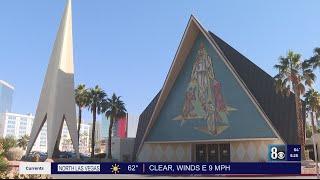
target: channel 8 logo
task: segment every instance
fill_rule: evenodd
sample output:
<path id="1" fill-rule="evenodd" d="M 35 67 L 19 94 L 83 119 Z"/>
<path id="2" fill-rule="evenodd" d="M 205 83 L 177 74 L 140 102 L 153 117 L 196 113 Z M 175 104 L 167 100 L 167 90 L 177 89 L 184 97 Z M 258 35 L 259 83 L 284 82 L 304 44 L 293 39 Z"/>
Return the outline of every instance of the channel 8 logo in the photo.
<path id="1" fill-rule="evenodd" d="M 269 161 L 286 161 L 286 146 L 284 145 L 269 145 L 268 150 L 268 157 Z"/>

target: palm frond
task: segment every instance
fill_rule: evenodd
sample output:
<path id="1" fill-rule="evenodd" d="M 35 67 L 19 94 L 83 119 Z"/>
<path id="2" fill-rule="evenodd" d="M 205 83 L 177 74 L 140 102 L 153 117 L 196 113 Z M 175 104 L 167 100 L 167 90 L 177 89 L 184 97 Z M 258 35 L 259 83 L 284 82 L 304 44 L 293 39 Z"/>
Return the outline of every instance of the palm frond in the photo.
<path id="1" fill-rule="evenodd" d="M 288 51 L 287 55 L 286 57 L 280 56 L 278 64 L 274 65 L 274 68 L 278 70 L 278 75 L 277 73 L 274 77 L 275 81 L 275 88 L 277 93 L 279 93 L 289 95 L 293 90 L 297 93 L 303 95 L 305 92 L 306 88 L 305 86 L 311 87 L 315 81 L 316 77 L 316 76 L 313 72 L 313 63 L 309 60 L 301 61 L 301 55 L 292 51 Z"/>
<path id="2" fill-rule="evenodd" d="M 114 92 L 111 98 L 107 98 L 106 103 L 105 101 L 103 110 L 105 114 L 105 116 L 109 119 L 111 119 L 116 120 L 126 116 L 127 112 L 124 102 L 121 100 L 121 96 L 117 96 Z"/>

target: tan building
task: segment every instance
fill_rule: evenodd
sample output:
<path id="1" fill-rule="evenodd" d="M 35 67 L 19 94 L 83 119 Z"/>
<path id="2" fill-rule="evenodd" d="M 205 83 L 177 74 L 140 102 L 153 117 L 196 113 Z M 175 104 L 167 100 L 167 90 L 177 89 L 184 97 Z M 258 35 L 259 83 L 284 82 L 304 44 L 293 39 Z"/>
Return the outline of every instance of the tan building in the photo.
<path id="1" fill-rule="evenodd" d="M 113 137 L 112 139 L 111 150 L 113 159 L 114 159 L 120 162 L 131 162 L 133 159 L 133 152 L 134 148 L 135 138 L 123 138 Z M 102 140 L 101 142 L 100 140 L 101 153 L 105 153 L 108 154 L 108 140 Z"/>

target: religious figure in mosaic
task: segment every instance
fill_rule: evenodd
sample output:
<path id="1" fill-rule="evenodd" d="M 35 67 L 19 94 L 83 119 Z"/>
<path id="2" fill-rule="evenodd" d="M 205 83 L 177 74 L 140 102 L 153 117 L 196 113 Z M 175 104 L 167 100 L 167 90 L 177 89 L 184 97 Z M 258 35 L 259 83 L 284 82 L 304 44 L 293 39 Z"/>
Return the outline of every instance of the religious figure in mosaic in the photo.
<path id="1" fill-rule="evenodd" d="M 203 132 L 215 135 L 219 134 L 229 127 L 229 123 L 227 115 L 229 111 L 237 110 L 226 105 L 221 91 L 221 84 L 215 77 L 211 58 L 208 54 L 205 48 L 203 43 L 201 43 L 193 66 L 190 81 L 188 85 L 187 89 L 185 93 L 185 99 L 183 107 L 182 114 L 173 119 L 176 120 L 180 120 L 182 126 L 186 120 L 197 120 L 202 119 L 207 121 L 207 127 L 194 127 Z"/>

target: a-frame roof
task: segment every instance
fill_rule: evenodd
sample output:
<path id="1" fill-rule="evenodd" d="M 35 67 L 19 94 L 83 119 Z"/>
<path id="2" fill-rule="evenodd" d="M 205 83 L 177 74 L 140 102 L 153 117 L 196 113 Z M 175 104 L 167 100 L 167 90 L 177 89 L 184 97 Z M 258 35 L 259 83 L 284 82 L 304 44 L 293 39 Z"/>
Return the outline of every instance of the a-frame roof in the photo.
<path id="1" fill-rule="evenodd" d="M 287 97 L 277 93 L 274 87 L 275 80 L 268 74 L 244 56 L 221 39 L 217 36 L 211 32 L 209 32 L 210 35 L 218 45 L 228 60 L 242 80 L 251 93 L 255 98 L 259 104 L 261 108 L 271 121 L 273 125 L 277 130 L 285 142 L 289 144 L 298 144 L 297 133 L 297 129 L 295 107 L 295 101 L 293 92 L 289 97 Z M 305 122 L 305 113 L 303 113 L 304 117 L 303 118 Z M 303 111 L 305 111 L 305 107 L 303 105 Z"/>
<path id="2" fill-rule="evenodd" d="M 276 93 L 275 91 L 273 78 L 253 63 L 214 34 L 205 30 L 193 15 L 191 16 L 176 54 L 162 89 L 140 116 L 135 146 L 135 154 L 139 152 L 145 139 L 148 134 L 164 103 L 181 69 L 194 41 L 199 33 L 203 33 L 213 46 L 219 53 L 223 60 L 251 99 L 279 139 L 287 143 L 297 143 L 296 130 L 296 118 L 293 94 L 289 97 L 284 97 Z"/>

